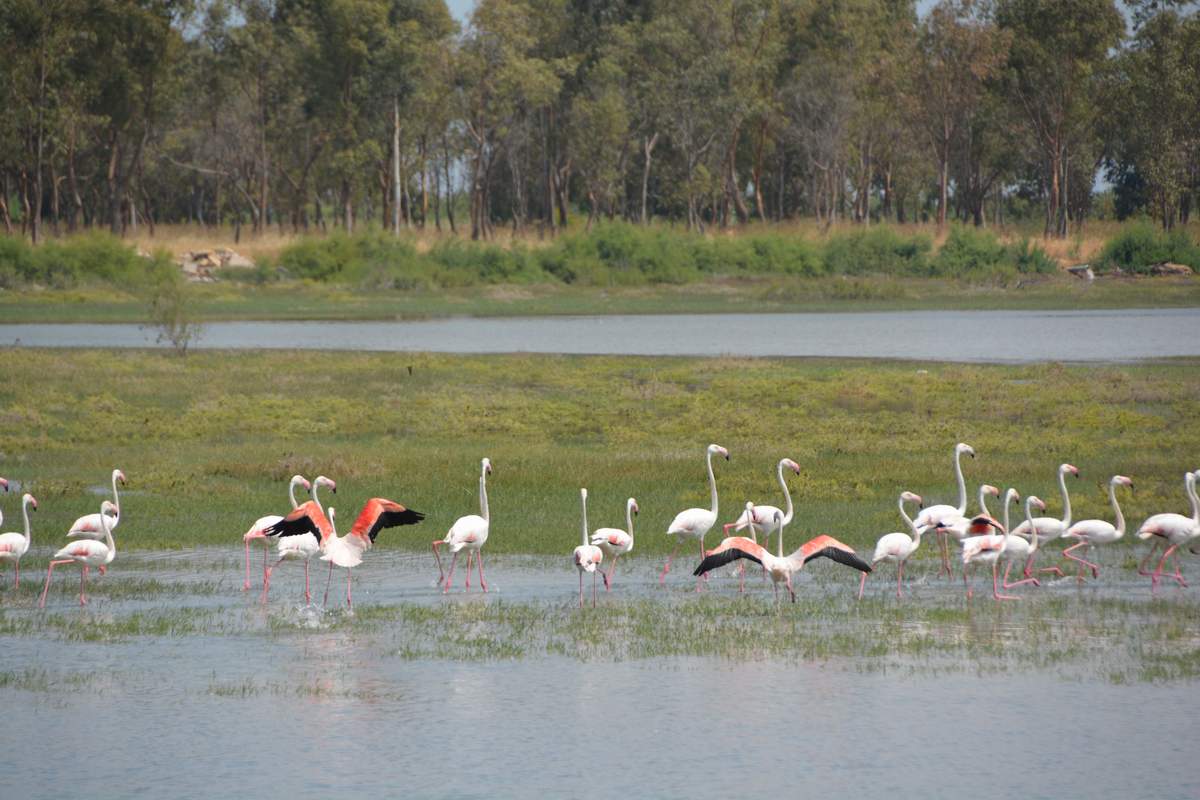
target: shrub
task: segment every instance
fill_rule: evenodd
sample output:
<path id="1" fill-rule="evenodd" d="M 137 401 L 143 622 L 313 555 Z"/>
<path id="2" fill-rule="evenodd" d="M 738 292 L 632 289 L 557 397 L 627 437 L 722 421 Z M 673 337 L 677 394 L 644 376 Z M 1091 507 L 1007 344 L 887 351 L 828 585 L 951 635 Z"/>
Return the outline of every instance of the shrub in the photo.
<path id="1" fill-rule="evenodd" d="M 148 260 L 138 255 L 134 248 L 107 234 L 98 232 L 81 235 L 60 241 L 50 241 L 34 247 L 20 239 L 0 236 L 0 285 L 11 287 L 26 285 L 37 285 L 55 288 L 69 288 L 81 285 L 115 285 L 135 287 L 144 281 Z"/>
<path id="2" fill-rule="evenodd" d="M 1200 249 L 1184 230 L 1165 232 L 1148 223 L 1137 223 L 1129 227 L 1107 242 L 1099 257 L 1097 267 L 1101 271 L 1110 271 L 1118 268 L 1126 272 L 1147 273 L 1152 266 L 1164 262 L 1173 262 L 1187 265 L 1195 269 L 1200 269 Z"/>
<path id="3" fill-rule="evenodd" d="M 904 238 L 889 227 L 877 227 L 873 229 L 835 235 L 830 238 L 825 247 L 824 261 L 827 271 L 834 274 L 858 275 L 865 274 L 895 274 L 914 275 L 925 274 L 928 269 L 928 257 L 932 246 L 928 237 L 921 235 Z"/>

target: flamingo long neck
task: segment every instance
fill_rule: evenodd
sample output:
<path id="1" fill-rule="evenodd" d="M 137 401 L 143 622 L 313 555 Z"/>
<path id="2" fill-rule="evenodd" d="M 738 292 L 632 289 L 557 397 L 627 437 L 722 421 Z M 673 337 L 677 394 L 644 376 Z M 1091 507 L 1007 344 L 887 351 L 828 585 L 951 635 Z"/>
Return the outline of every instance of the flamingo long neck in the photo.
<path id="1" fill-rule="evenodd" d="M 118 515 L 120 514 L 120 508 L 117 484 L 117 473 L 115 470 L 112 476 L 113 503 L 116 506 Z"/>
<path id="2" fill-rule="evenodd" d="M 1185 491 L 1187 492 L 1192 511 L 1193 526 L 1200 526 L 1200 497 L 1198 497 L 1196 487 L 1196 478 L 1194 473 L 1188 473 L 1185 482 Z"/>
<path id="3" fill-rule="evenodd" d="M 24 533 L 27 548 L 31 541 L 31 531 L 30 520 L 28 510 L 30 502 L 27 498 L 23 503 Z"/>
<path id="4" fill-rule="evenodd" d="M 104 514 L 102 509 L 100 514 L 101 522 L 105 535 L 106 542 L 109 552 L 110 558 L 107 560 L 111 561 L 111 556 L 115 556 L 116 551 L 115 542 L 112 537 L 111 529 L 111 525 L 106 514 Z"/>
<path id="5" fill-rule="evenodd" d="M 906 512 L 904 497 L 901 497 L 898 502 L 899 511 L 912 533 L 912 537 L 915 543 L 919 545 L 921 538 L 921 530 L 917 527 L 912 518 Z"/>
<path id="6" fill-rule="evenodd" d="M 486 488 L 486 471 L 480 476 L 480 497 L 481 517 L 485 520 L 490 522 L 487 491 Z"/>
<path id="7" fill-rule="evenodd" d="M 310 493 L 313 501 L 324 514 L 324 510 L 318 498 L 318 482 L 314 481 L 311 485 Z M 293 498 L 293 506 L 295 509 L 295 501 Z"/>
<path id="8" fill-rule="evenodd" d="M 1124 536 L 1126 525 L 1125 520 L 1116 496 L 1116 483 L 1110 480 L 1109 491 L 1110 501 L 1114 511 L 1116 519 L 1116 524 L 1115 526 L 1118 538 Z"/>
<path id="9" fill-rule="evenodd" d="M 992 516 L 986 504 L 986 496 L 987 492 L 985 492 L 984 485 L 981 485 L 979 490 L 978 499 L 979 506 L 982 513 L 989 516 Z M 1007 528 L 1007 519 L 1006 517 L 1005 522 L 1006 530 Z M 1007 515 L 1007 508 L 1005 512 Z"/>
<path id="10" fill-rule="evenodd" d="M 1032 534 L 1029 539 L 1030 543 L 1030 555 L 1032 556 L 1038 549 L 1039 538 L 1033 521 L 1032 510 L 1032 496 L 1026 498 L 1025 509 L 1026 520 Z M 1006 505 L 1006 515 L 1007 513 L 1007 503 Z"/>
<path id="11" fill-rule="evenodd" d="M 778 528 L 778 541 L 777 552 L 780 559 L 784 559 L 783 544 L 783 533 L 786 523 L 780 521 Z M 769 548 L 769 541 L 768 543 L 767 542 Z"/>
<path id="12" fill-rule="evenodd" d="M 1002 521 L 1006 533 L 1011 530 L 1010 523 L 1010 501 L 1007 495 L 1004 499 L 1004 506 L 1002 514 Z M 981 506 L 982 504 L 982 493 L 981 495 Z M 1030 527 L 1032 528 L 1032 523 L 1030 523 Z"/>
<path id="13" fill-rule="evenodd" d="M 955 470 L 959 494 L 958 511 L 960 516 L 965 515 L 967 504 L 967 493 L 965 481 L 961 465 L 961 452 L 956 446 L 955 453 Z"/>
<path id="14" fill-rule="evenodd" d="M 793 520 L 794 511 L 792 498 L 784 476 L 784 463 L 782 460 L 778 466 L 778 478 L 786 500 L 786 510 L 782 520 L 783 525 L 789 524 Z"/>
<path id="15" fill-rule="evenodd" d="M 1065 529 L 1070 527 L 1072 518 L 1072 513 L 1069 494 L 1067 488 L 1065 479 L 1066 471 L 1060 469 L 1058 475 L 1058 480 L 1061 493 L 1063 497 L 1064 506 L 1062 522 Z"/>
<path id="16" fill-rule="evenodd" d="M 295 496 L 295 489 L 299 482 L 293 479 L 289 484 L 289 488 L 288 492 L 291 505 L 293 510 L 299 506 Z M 312 488 L 313 497 L 315 501 L 315 484 Z"/>
<path id="17" fill-rule="evenodd" d="M 712 451 L 709 450 L 706 457 L 708 477 L 710 485 L 711 501 L 711 511 L 715 518 L 718 513 L 718 495 L 715 481 L 715 477 L 712 464 Z"/>
<path id="18" fill-rule="evenodd" d="M 581 492 L 582 524 L 581 545 L 585 546 L 588 545 L 588 528 L 586 512 L 586 494 Z"/>
<path id="19" fill-rule="evenodd" d="M 632 503 L 627 503 L 626 520 L 627 518 L 627 531 L 632 538 L 633 535 L 633 526 L 632 511 L 633 507 Z"/>

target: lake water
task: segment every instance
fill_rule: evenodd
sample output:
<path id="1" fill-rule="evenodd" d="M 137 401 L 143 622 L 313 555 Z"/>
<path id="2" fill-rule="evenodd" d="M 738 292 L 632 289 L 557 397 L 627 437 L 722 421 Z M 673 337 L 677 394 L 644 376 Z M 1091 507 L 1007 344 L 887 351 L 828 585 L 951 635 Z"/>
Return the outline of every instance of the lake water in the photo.
<path id="1" fill-rule="evenodd" d="M 889 358 L 946 361 L 1016 363 L 1037 361 L 1114 362 L 1200 355 L 1200 309 L 1127 309 L 1106 311 L 933 311 L 808 314 L 638 315 L 525 318 L 463 318 L 400 322 L 228 322 L 208 324 L 197 347 L 494 353 L 520 352 L 543 353 L 705 356 L 748 356 Z M 0 344 L 39 347 L 157 347 L 154 332 L 133 324 L 0 324 Z"/>
<path id="2" fill-rule="evenodd" d="M 1071 629 L 1126 612 L 1195 616 L 1194 590 L 1171 590 L 1158 602 L 1115 552 L 1102 581 L 1079 590 L 1071 581 L 1056 581 L 1012 604 L 977 598 L 968 617 L 950 617 L 961 604 L 960 586 L 915 569 L 908 603 L 944 608 L 948 620 L 921 634 L 970 641 L 958 659 L 912 653 L 810 657 L 676 655 L 640 658 L 594 650 L 559 652 L 536 647 L 511 657 L 436 657 L 412 651 L 425 638 L 497 635 L 501 628 L 447 617 L 431 634 L 421 610 L 533 607 L 534 613 L 573 626 L 634 601 L 658 604 L 668 623 L 699 604 L 740 610 L 752 625 L 771 626 L 802 611 L 804 605 L 773 608 L 768 587 L 753 579 L 744 598 L 728 573 L 714 578 L 705 596 L 697 598 L 684 566 L 661 589 L 655 560 L 631 558 L 597 611 L 574 611 L 576 579 L 567 554 L 560 559 L 499 556 L 485 563 L 492 593 L 444 597 L 429 584 L 436 572 L 430 554 L 375 549 L 355 574 L 360 617 L 399 603 L 407 616 L 355 624 L 341 611 L 300 607 L 301 568 L 287 564 L 276 573 L 269 607 L 241 591 L 241 553 L 236 547 L 125 555 L 94 586 L 92 606 L 74 608 L 75 572 L 58 578 L 44 613 L 32 608 L 39 586 L 0 589 L 2 704 L 1 746 L 11 755 L 0 774 L 0 796 L 30 798 L 166 796 L 201 797 L 684 797 L 774 796 L 1104 798 L 1200 796 L 1200 763 L 1195 758 L 1195 681 L 1108 681 L 1104 672 L 1140 651 L 1141 626 L 1133 624 L 1110 639 Z M 836 614 L 800 622 L 800 638 L 850 635 L 868 642 L 893 603 L 888 570 L 870 584 L 868 606 L 853 601 L 858 582 L 834 564 L 801 575 L 797 592 Z M 1002 645 L 1046 625 L 1062 629 L 1069 650 L 1005 655 Z M 88 629 L 173 612 L 177 629 L 89 640 Z M 1195 647 L 1195 629 L 1177 642 L 1180 649 Z M 1093 611 L 1104 598 L 1120 598 L 1120 605 Z M 335 574 L 332 608 L 344 585 Z M 123 595 L 137 581 L 157 581 Z M 313 570 L 318 591 L 325 574 Z"/>

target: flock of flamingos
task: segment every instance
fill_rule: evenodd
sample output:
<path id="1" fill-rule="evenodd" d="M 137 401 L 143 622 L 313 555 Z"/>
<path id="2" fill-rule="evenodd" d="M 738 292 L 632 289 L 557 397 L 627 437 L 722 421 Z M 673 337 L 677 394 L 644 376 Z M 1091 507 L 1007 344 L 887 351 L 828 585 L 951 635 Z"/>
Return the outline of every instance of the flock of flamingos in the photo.
<path id="1" fill-rule="evenodd" d="M 1063 502 L 1063 518 L 1033 517 L 1034 509 L 1045 511 L 1046 505 L 1034 495 L 1024 499 L 1024 521 L 1010 530 L 1009 507 L 1021 502 L 1016 489 L 1005 491 L 1000 520 L 987 510 L 987 496 L 1001 497 L 1000 489 L 985 483 L 978 488 L 979 514 L 969 515 L 961 457 L 976 455 L 970 446 L 959 442 L 953 452 L 959 504 L 922 507 L 922 498 L 905 490 L 897 502 L 908 531 L 889 533 L 879 538 L 869 563 L 831 536 L 819 535 L 785 557 L 783 531 L 793 518 L 794 508 L 784 471 L 801 472 L 794 460 L 780 459 L 776 471 L 787 508 L 747 503 L 737 519 L 723 526 L 724 539 L 715 549 L 705 550 L 704 537 L 718 522 L 718 499 L 712 457 L 730 458 L 726 448 L 711 443 L 705 453 L 712 507 L 687 509 L 677 514 L 666 532 L 677 541 L 658 579 L 663 583 L 681 546 L 688 541 L 697 541 L 701 561 L 694 571 L 700 592 L 710 571 L 741 559 L 756 562 L 773 581 L 777 603 L 781 583 L 795 602 L 792 577 L 810 561 L 823 556 L 862 572 L 858 596 L 862 597 L 867 576 L 881 561 L 897 564 L 896 595 L 902 597 L 904 568 L 929 532 L 938 536 L 943 574 L 952 575 L 948 541 L 952 536 L 961 547 L 962 576 L 968 599 L 972 594 L 968 573 L 977 564 L 991 565 L 995 600 L 1018 599 L 1000 592 L 1025 584 L 1040 585 L 1033 568 L 1039 549 L 1059 538 L 1072 542 L 1061 554 L 1078 564 L 1077 580 L 1083 581 L 1085 568 L 1098 578 L 1099 566 L 1085 557 L 1098 546 L 1115 543 L 1125 535 L 1126 523 L 1117 498 L 1117 486 L 1133 487 L 1130 478 L 1116 474 L 1109 482 L 1109 496 L 1116 522 L 1097 519 L 1073 521 L 1066 475 L 1079 476 L 1078 468 L 1064 462 L 1056 471 Z M 250 546 L 256 540 L 263 543 L 263 603 L 267 600 L 273 570 L 285 561 L 301 561 L 305 569 L 305 601 L 310 604 L 309 565 L 314 555 L 329 563 L 324 601 L 327 605 L 333 566 L 347 569 L 346 603 L 352 607 L 352 569 L 358 566 L 382 529 L 421 522 L 425 515 L 386 498 L 368 499 L 346 536 L 337 535 L 335 508 L 322 506 L 317 493 L 323 486 L 336 493 L 336 482 L 322 475 L 311 482 L 297 474 L 289 482 L 290 514 L 259 517 L 243 536 L 246 574 L 243 589 L 250 589 Z M 127 481 L 120 469 L 112 471 L 112 501 L 104 500 L 99 512 L 79 517 L 66 534 L 71 541 L 52 555 L 38 607 L 44 607 L 54 568 L 72 563 L 81 567 L 79 604 L 87 604 L 86 583 L 89 568 L 96 567 L 103 573 L 117 554 L 113 534 L 122 517 L 117 484 Z M 1155 541 L 1137 571 L 1151 578 L 1155 592 L 1168 560 L 1174 555 L 1174 573 L 1166 574 L 1185 587 L 1177 554 L 1182 546 L 1200 553 L 1200 503 L 1196 488 L 1200 470 L 1185 474 L 1185 488 L 1192 514 L 1162 513 L 1151 516 L 1136 530 L 1138 539 Z M 487 478 L 493 471 L 489 458 L 483 458 L 479 480 L 480 513 L 461 517 L 431 546 L 440 572 L 438 583 L 448 593 L 459 556 L 466 551 L 465 588 L 469 591 L 473 560 L 482 591 L 487 592 L 481 552 L 489 533 Z M 584 573 L 592 574 L 592 606 L 596 604 L 598 574 L 610 590 L 618 559 L 634 549 L 633 520 L 639 509 L 634 497 L 626 501 L 626 529 L 587 527 L 587 489 L 581 489 L 581 544 L 574 549 L 573 561 L 579 575 L 579 605 L 584 606 Z M 37 508 L 37 500 L 27 492 L 22 497 L 24 532 L 0 533 L 0 560 L 14 563 L 15 585 L 19 587 L 21 557 L 30 549 L 30 511 Z M 1145 568 L 1159 546 L 1166 548 L 1152 573 Z M 309 491 L 310 499 L 300 505 L 295 498 L 297 486 Z M 443 566 L 440 549 L 445 546 L 452 555 L 448 571 Z M 1021 578 L 1010 583 L 1011 569 L 1020 563 Z M 275 544 L 277 561 L 268 564 L 270 545 Z M 908 514 L 908 503 L 920 509 L 915 519 Z M 769 551 L 772 535 L 776 536 L 776 554 Z M 1056 566 L 1038 571 L 1065 574 Z M 8 481 L 0 477 L 0 485 L 7 493 Z M 744 592 L 744 562 L 739 589 Z"/>

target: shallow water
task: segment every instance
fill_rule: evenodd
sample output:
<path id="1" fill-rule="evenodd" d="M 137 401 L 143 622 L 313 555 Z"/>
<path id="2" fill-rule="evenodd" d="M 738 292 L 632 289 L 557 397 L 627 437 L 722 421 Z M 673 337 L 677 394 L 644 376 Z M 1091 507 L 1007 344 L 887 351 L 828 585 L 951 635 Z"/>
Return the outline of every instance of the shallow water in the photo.
<path id="1" fill-rule="evenodd" d="M 520 352 L 568 354 L 794 356 L 855 357 L 974 362 L 1017 363 L 1039 361 L 1119 362 L 1156 358 L 1200 355 L 1200 309 L 1128 309 L 1093 311 L 931 311 L 800 314 L 638 315 L 528 318 L 470 318 L 400 322 L 228 322 L 207 324 L 196 347 L 493 353 Z M 158 347 L 153 330 L 130 324 L 0 324 L 0 343 L 39 347 Z"/>
<path id="2" fill-rule="evenodd" d="M 802 602 L 774 607 L 769 586 L 752 574 L 744 597 L 729 572 L 714 577 L 700 598 L 683 563 L 660 589 L 655 561 L 632 558 L 618 569 L 616 589 L 594 610 L 575 610 L 577 581 L 568 559 L 498 556 L 484 562 L 491 592 L 442 596 L 431 584 L 437 572 L 428 554 L 376 549 L 355 573 L 355 616 L 337 607 L 344 584 L 336 573 L 328 611 L 302 605 L 302 568 L 287 564 L 275 573 L 269 606 L 241 592 L 242 560 L 236 551 L 203 550 L 126 555 L 94 587 L 92 605 L 74 608 L 75 573 L 57 580 L 44 613 L 33 608 L 38 588 L 0 589 L 2 745 L 25 753 L 0 772 L 0 791 L 14 797 L 402 796 L 451 797 L 579 796 L 725 797 L 737 793 L 845 796 L 1136 797 L 1194 797 L 1200 794 L 1200 768 L 1194 758 L 1195 679 L 1112 681 L 1105 676 L 1150 657 L 1146 629 L 1183 620 L 1168 638 L 1181 651 L 1197 647 L 1196 589 L 1170 589 L 1157 602 L 1115 553 L 1095 585 L 1060 579 L 1003 606 L 978 596 L 965 613 L 959 584 L 938 580 L 923 563 L 904 602 L 893 599 L 894 573 L 881 569 L 861 606 L 854 601 L 858 581 L 836 565 L 809 566 L 796 584 Z M 630 606 L 648 608 L 659 629 L 643 635 L 651 647 L 713 625 L 706 648 L 743 640 L 746 628 L 795 636 L 795 649 L 720 655 L 629 655 L 604 636 L 602 622 Z M 90 627 L 151 618 L 170 615 L 179 628 L 154 635 L 120 633 L 94 640 L 76 635 Z M 936 640 L 933 648 L 868 650 L 883 625 Z M 475 649 L 475 641 L 521 639 L 522 651 Z M 906 622 L 918 609 L 938 611 L 937 624 Z M 815 657 L 805 648 L 820 639 L 836 644 Z M 1040 655 L 1017 652 L 1028 641 L 1043 642 Z M 313 570 L 314 591 L 323 589 L 324 571 Z M 849 656 L 835 643 L 851 639 Z"/>

